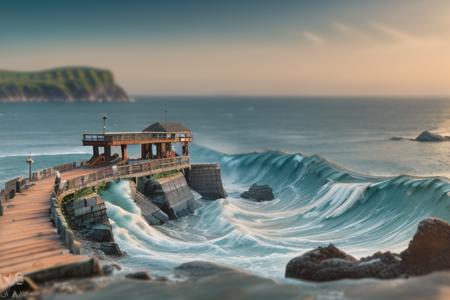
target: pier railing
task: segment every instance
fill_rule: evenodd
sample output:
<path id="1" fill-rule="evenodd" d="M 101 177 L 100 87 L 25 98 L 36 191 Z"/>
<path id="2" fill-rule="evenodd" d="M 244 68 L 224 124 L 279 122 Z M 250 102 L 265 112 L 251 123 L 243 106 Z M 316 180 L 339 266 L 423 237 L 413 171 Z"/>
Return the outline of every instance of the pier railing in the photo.
<path id="1" fill-rule="evenodd" d="M 169 140 L 179 142 L 187 142 L 192 141 L 192 134 L 187 132 L 186 133 L 174 132 L 163 132 L 165 133 L 157 132 L 119 132 L 115 133 L 95 134 L 83 134 L 83 143 L 94 143 L 98 142 L 115 143 L 125 143 L 127 142 L 132 143 L 140 141 L 149 141 L 153 140 L 157 141 L 162 140 Z"/>
<path id="2" fill-rule="evenodd" d="M 20 176 L 9 180 L 4 183 L 4 188 L 0 190 L 0 216 L 4 215 L 3 214 L 3 203 L 16 197 L 16 193 L 22 192 L 27 188 L 30 183 L 30 179 Z M 35 182 L 43 179 L 55 176 L 57 172 L 63 172 L 71 170 L 83 164 L 83 163 L 72 162 L 59 165 L 49 168 L 43 169 L 36 171 L 31 174 L 31 182 Z"/>
<path id="3" fill-rule="evenodd" d="M 62 182 L 58 192 L 58 196 L 61 197 L 86 187 L 91 187 L 101 183 L 119 179 L 124 179 L 143 176 L 154 175 L 168 171 L 185 169 L 190 167 L 190 163 L 189 156 L 182 156 L 178 157 L 153 160 L 148 160 L 141 163 L 136 163 L 120 166 L 115 166 L 103 168 L 93 173 L 87 175 L 76 177 L 66 181 Z"/>
<path id="4" fill-rule="evenodd" d="M 169 171 L 190 168 L 190 163 L 189 156 L 180 156 L 178 157 L 144 161 L 128 164 L 103 168 L 95 172 L 88 175 L 76 177 L 72 179 L 65 181 L 58 193 L 59 195 L 65 195 L 83 188 L 93 186 L 103 182 L 119 179 L 152 175 Z M 3 213 L 3 202 L 14 198 L 17 193 L 25 189 L 29 183 L 29 179 L 22 177 L 18 177 L 5 182 L 5 187 L 0 192 L 0 217 Z M 75 162 L 60 165 L 50 168 L 37 171 L 32 174 L 32 182 L 55 176 L 57 171 L 62 172 L 72 170 L 80 165 Z"/>
<path id="5" fill-rule="evenodd" d="M 57 175 L 56 174 L 56 172 L 63 172 L 71 170 L 79 166 L 84 162 L 80 163 L 74 162 L 72 163 L 67 163 L 59 165 L 49 168 L 40 170 L 32 173 L 32 181 L 42 180 L 43 179 Z"/>

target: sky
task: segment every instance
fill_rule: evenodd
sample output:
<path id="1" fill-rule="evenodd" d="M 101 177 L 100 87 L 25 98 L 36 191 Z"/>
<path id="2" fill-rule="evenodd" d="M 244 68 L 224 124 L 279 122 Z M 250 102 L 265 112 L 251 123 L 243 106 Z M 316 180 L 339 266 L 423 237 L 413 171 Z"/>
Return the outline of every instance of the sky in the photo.
<path id="1" fill-rule="evenodd" d="M 23 70 L 35 70 L 68 65 L 81 65 L 112 69 L 116 80 L 132 95 L 269 95 L 362 96 L 450 96 L 450 0 L 313 0 L 309 1 L 295 0 L 159 0 L 121 0 L 74 1 L 56 0 L 1 0 L 0 5 L 0 69 Z"/>

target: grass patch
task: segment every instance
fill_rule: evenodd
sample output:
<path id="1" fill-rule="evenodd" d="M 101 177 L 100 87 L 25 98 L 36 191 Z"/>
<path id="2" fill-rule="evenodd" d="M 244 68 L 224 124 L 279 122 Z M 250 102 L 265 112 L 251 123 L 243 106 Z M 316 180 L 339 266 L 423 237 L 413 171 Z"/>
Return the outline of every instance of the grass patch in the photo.
<path id="1" fill-rule="evenodd" d="M 70 201 L 86 196 L 96 193 L 96 191 L 95 187 L 88 187 L 77 191 L 71 194 L 67 195 L 62 199 L 62 203 L 61 203 L 63 206 L 69 202 Z"/>
<path id="2" fill-rule="evenodd" d="M 172 171 L 167 171 L 159 173 L 155 175 L 153 175 L 154 180 L 155 179 L 159 179 L 169 177 L 179 173 L 179 171 L 177 170 L 170 170 Z"/>

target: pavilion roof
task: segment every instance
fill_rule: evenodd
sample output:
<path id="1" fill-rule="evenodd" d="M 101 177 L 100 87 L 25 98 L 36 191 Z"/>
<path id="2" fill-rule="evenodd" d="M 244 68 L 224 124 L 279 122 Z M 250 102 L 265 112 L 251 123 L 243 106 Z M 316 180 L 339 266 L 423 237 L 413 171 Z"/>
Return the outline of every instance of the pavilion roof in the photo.
<path id="1" fill-rule="evenodd" d="M 182 133 L 187 132 L 191 133 L 191 130 L 184 126 L 184 125 L 180 123 L 175 123 L 167 122 L 163 123 L 161 122 L 157 122 L 152 124 L 143 130 L 145 132 L 180 132 Z"/>

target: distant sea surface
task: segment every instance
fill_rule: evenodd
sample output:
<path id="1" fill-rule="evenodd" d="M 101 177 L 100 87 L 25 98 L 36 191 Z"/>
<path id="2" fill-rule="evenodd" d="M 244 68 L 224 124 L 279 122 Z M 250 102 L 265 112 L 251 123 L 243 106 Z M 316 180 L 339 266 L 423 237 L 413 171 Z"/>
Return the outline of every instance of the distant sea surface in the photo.
<path id="1" fill-rule="evenodd" d="M 392 137 L 414 138 L 425 129 L 444 133 L 450 129 L 450 99 L 283 98 L 157 97 L 141 97 L 132 103 L 84 103 L 66 104 L 50 103 L 0 104 L 0 181 L 27 173 L 26 156 L 31 152 L 37 169 L 65 162 L 90 158 L 91 149 L 81 146 L 81 134 L 102 132 L 102 115 L 108 115 L 107 131 L 139 131 L 156 121 L 180 122 L 192 129 L 195 138 L 191 153 L 193 162 L 217 162 L 221 164 L 224 184 L 229 196 L 218 201 L 204 202 L 194 215 L 156 227 L 148 226 L 140 215 L 140 211 L 130 197 L 126 181 L 113 184 L 103 195 L 117 242 L 129 255 L 121 261 L 125 270 L 145 268 L 154 273 L 170 276 L 172 268 L 182 262 L 200 259 L 224 264 L 262 276 L 282 280 L 286 263 L 300 253 L 331 242 L 356 256 L 365 256 L 379 250 L 402 251 L 412 237 L 420 220 L 433 215 L 450 221 L 450 143 L 421 143 L 408 140 L 393 141 Z M 239 198 L 240 193 L 256 182 L 271 184 L 278 199 L 265 203 L 252 203 Z M 138 146 L 131 148 L 131 155 L 138 155 Z"/>
<path id="2" fill-rule="evenodd" d="M 36 168 L 75 158 L 87 158 L 91 149 L 81 146 L 81 133 L 102 132 L 101 116 L 108 115 L 107 131 L 138 131 L 157 121 L 181 122 L 193 130 L 195 143 L 228 154 L 258 151 L 275 150 L 291 153 L 317 154 L 340 165 L 364 173 L 381 175 L 409 174 L 421 176 L 434 175 L 448 176 L 450 172 L 450 143 L 420 143 L 408 141 L 391 141 L 390 137 L 414 137 L 424 130 L 450 131 L 450 99 L 410 99 L 306 98 L 268 98 L 174 97 L 138 97 L 134 103 L 78 103 L 72 104 L 50 103 L 36 103 L 18 104 L 0 103 L 0 180 L 27 172 L 23 158 L 30 153 L 36 157 Z"/>

